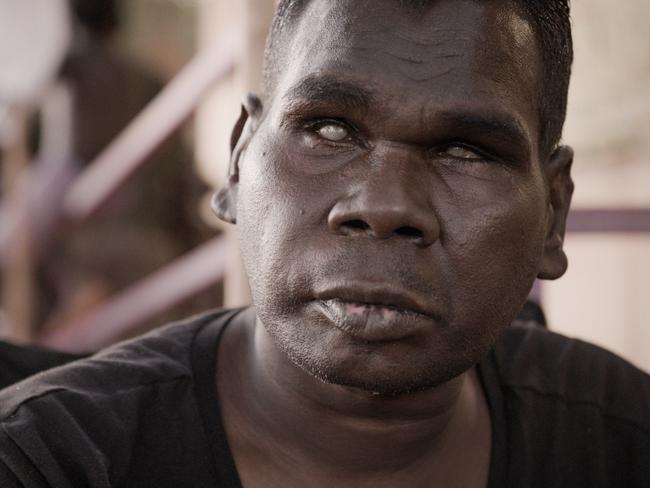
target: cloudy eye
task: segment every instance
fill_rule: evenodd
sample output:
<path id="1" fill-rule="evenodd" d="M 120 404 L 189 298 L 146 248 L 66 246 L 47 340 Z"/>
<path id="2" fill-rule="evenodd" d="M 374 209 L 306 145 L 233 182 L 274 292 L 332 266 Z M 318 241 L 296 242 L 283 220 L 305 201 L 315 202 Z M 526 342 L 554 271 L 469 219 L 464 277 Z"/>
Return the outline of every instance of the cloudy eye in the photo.
<path id="1" fill-rule="evenodd" d="M 481 155 L 474 151 L 470 149 L 460 146 L 456 145 L 452 145 L 445 148 L 438 153 L 441 155 L 446 156 L 450 156 L 457 159 L 472 160 L 478 160 L 483 159 Z"/>
<path id="2" fill-rule="evenodd" d="M 347 138 L 350 134 L 348 130 L 344 127 L 337 124 L 329 123 L 321 126 L 316 132 L 323 138 L 329 141 L 335 142 L 339 142 Z"/>

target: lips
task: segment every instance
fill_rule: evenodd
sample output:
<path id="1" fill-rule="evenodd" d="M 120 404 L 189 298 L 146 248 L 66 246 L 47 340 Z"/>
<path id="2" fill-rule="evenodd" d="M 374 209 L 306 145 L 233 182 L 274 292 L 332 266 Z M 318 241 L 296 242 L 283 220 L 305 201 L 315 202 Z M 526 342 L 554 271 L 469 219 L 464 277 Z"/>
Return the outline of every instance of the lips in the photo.
<path id="1" fill-rule="evenodd" d="M 424 300 L 420 298 L 413 292 L 386 284 L 356 283 L 347 280 L 345 285 L 340 285 L 330 286 L 315 293 L 315 298 L 319 300 L 339 300 L 349 303 L 366 304 L 376 306 L 384 307 L 407 313 L 414 313 L 428 316 L 435 319 L 439 319 L 439 313 L 430 306 L 426 305 Z"/>
<path id="2" fill-rule="evenodd" d="M 385 342 L 401 340 L 421 333 L 440 323 L 439 314 L 411 292 L 384 285 L 362 284 L 348 285 L 331 287 L 316 294 L 316 303 L 320 311 L 333 325 L 354 338 L 367 342 Z"/>

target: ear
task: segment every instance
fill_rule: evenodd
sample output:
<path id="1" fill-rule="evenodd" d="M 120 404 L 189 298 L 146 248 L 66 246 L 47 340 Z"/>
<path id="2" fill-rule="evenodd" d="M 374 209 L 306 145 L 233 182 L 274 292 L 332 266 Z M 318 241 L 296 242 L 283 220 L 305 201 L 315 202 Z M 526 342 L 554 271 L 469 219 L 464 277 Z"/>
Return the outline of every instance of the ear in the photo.
<path id="1" fill-rule="evenodd" d="M 239 167 L 240 161 L 248 145 L 260 122 L 263 109 L 261 100 L 255 94 L 248 94 L 242 102 L 241 113 L 233 128 L 230 144 L 231 154 L 227 179 L 225 186 L 216 192 L 212 200 L 212 209 L 221 220 L 234 224 L 236 223 L 237 196 L 239 180 Z"/>
<path id="2" fill-rule="evenodd" d="M 547 232 L 542 261 L 538 275 L 540 279 L 554 280 L 560 277 L 565 273 L 568 266 L 568 261 L 563 247 L 567 217 L 569 210 L 574 187 L 573 181 L 571 177 L 571 168 L 573 161 L 573 150 L 567 146 L 560 146 L 553 153 L 545 168 L 545 174 L 549 192 Z"/>

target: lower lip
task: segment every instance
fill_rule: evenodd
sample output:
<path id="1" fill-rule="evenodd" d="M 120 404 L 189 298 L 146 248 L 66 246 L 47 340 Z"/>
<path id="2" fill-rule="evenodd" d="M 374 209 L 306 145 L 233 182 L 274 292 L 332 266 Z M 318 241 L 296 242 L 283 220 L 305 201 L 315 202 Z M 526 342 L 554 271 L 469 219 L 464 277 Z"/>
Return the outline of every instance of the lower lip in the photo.
<path id="1" fill-rule="evenodd" d="M 388 342 L 401 340 L 419 333 L 432 326 L 433 319 L 417 312 L 405 309 L 360 303 L 347 302 L 337 299 L 316 301 L 321 312 L 339 329 L 356 339 L 366 342 Z"/>

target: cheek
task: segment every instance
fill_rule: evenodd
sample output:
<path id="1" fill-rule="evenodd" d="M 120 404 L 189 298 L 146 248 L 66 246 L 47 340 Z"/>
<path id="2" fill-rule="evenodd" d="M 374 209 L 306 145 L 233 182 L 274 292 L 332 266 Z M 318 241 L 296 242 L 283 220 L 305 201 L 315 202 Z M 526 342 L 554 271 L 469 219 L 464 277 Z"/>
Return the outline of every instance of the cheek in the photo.
<path id="1" fill-rule="evenodd" d="M 280 149 L 262 145 L 250 148 L 240 168 L 240 178 L 237 217 L 241 252 L 254 296 L 264 297 L 265 302 L 282 303 L 301 289 L 306 274 L 300 266 L 304 261 L 304 255 L 310 248 L 310 242 L 320 239 L 324 225 L 321 220 L 328 203 L 323 200 L 329 194 L 317 177 L 296 174 L 286 162 L 286 155 Z"/>
<path id="2" fill-rule="evenodd" d="M 511 188 L 500 196 L 492 195 L 492 199 L 467 201 L 464 206 L 456 206 L 443 224 L 442 235 L 442 245 L 446 250 L 445 273 L 459 293 L 451 296 L 452 306 L 467 321 L 486 320 L 486 314 L 496 321 L 510 321 L 518 311 L 526 297 L 535 278 L 541 258 L 545 234 L 546 204 L 540 185 L 533 181 L 529 184 L 519 185 L 517 190 Z"/>

